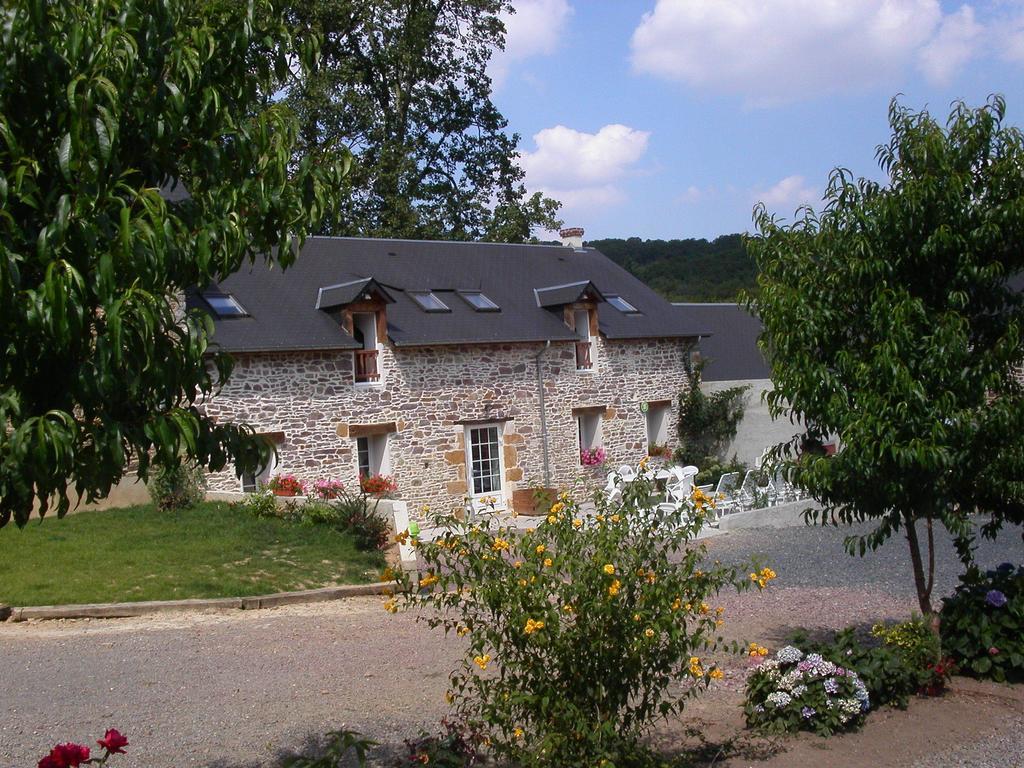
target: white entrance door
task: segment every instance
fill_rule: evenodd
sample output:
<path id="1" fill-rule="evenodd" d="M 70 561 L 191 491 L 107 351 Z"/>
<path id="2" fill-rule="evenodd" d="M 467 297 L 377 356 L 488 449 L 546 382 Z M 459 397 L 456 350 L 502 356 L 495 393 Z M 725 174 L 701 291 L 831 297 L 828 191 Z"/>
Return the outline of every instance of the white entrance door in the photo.
<path id="1" fill-rule="evenodd" d="M 468 490 L 475 510 L 484 510 L 490 508 L 489 500 L 493 498 L 495 509 L 504 509 L 506 505 L 503 486 L 503 469 L 501 424 L 471 426 L 466 428 Z"/>

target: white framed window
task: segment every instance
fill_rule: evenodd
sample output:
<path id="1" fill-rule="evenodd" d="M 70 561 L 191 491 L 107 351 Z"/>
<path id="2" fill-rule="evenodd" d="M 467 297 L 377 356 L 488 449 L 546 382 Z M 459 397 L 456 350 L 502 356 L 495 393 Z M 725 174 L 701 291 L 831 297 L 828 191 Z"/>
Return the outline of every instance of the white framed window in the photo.
<path id="1" fill-rule="evenodd" d="M 606 295 L 605 298 L 607 303 L 624 314 L 639 314 L 639 311 L 629 302 L 620 296 L 616 295 Z"/>
<path id="2" fill-rule="evenodd" d="M 272 453 L 267 465 L 257 472 L 243 473 L 240 476 L 241 488 L 242 493 L 252 493 L 257 491 L 268 483 L 276 472 L 278 465 L 278 458 L 276 453 Z"/>
<path id="3" fill-rule="evenodd" d="M 648 449 L 657 446 L 662 447 L 666 446 L 669 438 L 669 433 L 671 405 L 663 403 L 650 403 L 646 415 L 647 437 Z"/>
<path id="4" fill-rule="evenodd" d="M 491 506 L 482 500 L 494 498 L 494 508 L 503 509 L 506 505 L 504 492 L 503 433 L 503 424 L 485 424 L 466 426 L 465 433 L 468 487 L 468 492 L 475 507 Z"/>
<path id="5" fill-rule="evenodd" d="M 574 323 L 577 340 L 575 344 L 576 352 L 577 371 L 585 371 L 590 372 L 594 370 L 595 356 L 595 345 L 590 333 L 590 314 L 588 310 L 575 310 L 574 315 Z"/>
<path id="6" fill-rule="evenodd" d="M 354 351 L 354 383 L 359 384 L 372 384 L 381 382 L 381 374 L 379 348 L 377 334 L 377 317 L 375 313 L 354 313 L 352 316 L 353 336 L 362 348 Z"/>
<path id="7" fill-rule="evenodd" d="M 451 312 L 450 308 L 434 293 L 429 291 L 411 291 L 407 293 L 421 309 L 426 312 Z"/>
<path id="8" fill-rule="evenodd" d="M 594 413 L 582 413 L 577 416 L 578 438 L 580 453 L 580 462 L 583 463 L 583 452 L 591 452 L 602 447 L 602 415 L 598 412 Z"/>
<path id="9" fill-rule="evenodd" d="M 361 436 L 356 439 L 356 448 L 357 470 L 359 478 L 390 474 L 389 434 Z"/>

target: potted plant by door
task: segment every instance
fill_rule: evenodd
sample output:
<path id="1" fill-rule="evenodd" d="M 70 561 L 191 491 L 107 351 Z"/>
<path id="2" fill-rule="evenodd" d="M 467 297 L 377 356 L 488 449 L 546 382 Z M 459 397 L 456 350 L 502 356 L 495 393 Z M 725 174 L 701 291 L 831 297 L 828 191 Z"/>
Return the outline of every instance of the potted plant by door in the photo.
<path id="1" fill-rule="evenodd" d="M 304 488 L 301 482 L 292 475 L 276 475 L 270 481 L 267 487 L 273 492 L 275 496 L 290 497 L 299 496 L 304 492 Z"/>

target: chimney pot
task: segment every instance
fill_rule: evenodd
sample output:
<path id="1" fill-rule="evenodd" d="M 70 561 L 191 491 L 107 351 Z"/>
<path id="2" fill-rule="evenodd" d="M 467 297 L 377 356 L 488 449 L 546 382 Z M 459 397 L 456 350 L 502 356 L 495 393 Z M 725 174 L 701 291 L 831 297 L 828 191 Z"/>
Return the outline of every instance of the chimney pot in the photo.
<path id="1" fill-rule="evenodd" d="M 579 249 L 582 248 L 584 232 L 584 229 L 580 227 L 570 227 L 559 230 L 560 239 L 563 246 Z"/>

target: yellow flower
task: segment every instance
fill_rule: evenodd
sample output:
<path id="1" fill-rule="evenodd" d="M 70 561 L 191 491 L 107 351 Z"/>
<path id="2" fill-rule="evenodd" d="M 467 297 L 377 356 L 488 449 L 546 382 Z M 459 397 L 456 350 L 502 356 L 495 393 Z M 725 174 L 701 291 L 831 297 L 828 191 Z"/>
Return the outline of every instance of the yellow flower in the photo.
<path id="1" fill-rule="evenodd" d="M 671 606 L 671 611 L 678 611 L 682 604 L 681 599 L 677 597 L 673 602 Z"/>
<path id="2" fill-rule="evenodd" d="M 640 622 L 642 618 L 640 613 L 634 613 L 633 618 L 634 622 Z"/>
<path id="3" fill-rule="evenodd" d="M 618 594 L 621 588 L 621 584 L 619 580 L 615 579 L 608 588 L 608 593 L 610 596 L 614 596 Z"/>
<path id="4" fill-rule="evenodd" d="M 768 649 L 754 642 L 749 643 L 749 657 L 762 657 L 768 655 Z"/>
<path id="5" fill-rule="evenodd" d="M 709 673 L 711 678 L 716 680 L 721 679 L 725 676 L 721 669 L 715 667 Z"/>
<path id="6" fill-rule="evenodd" d="M 398 605 L 396 600 L 392 599 L 384 602 L 384 609 L 390 613 L 396 613 L 398 610 Z"/>
<path id="7" fill-rule="evenodd" d="M 654 584 L 657 579 L 657 574 L 653 571 L 648 571 L 646 575 L 646 579 L 649 584 Z"/>
<path id="8" fill-rule="evenodd" d="M 715 622 L 716 627 L 720 627 L 724 625 L 724 620 L 720 619 L 716 619 Z"/>
<path id="9" fill-rule="evenodd" d="M 527 534 L 532 534 L 537 530 L 533 527 L 529 527 L 525 529 Z"/>
<path id="10" fill-rule="evenodd" d="M 547 517 L 547 522 L 550 524 L 555 524 L 557 521 L 557 516 L 553 514 Z"/>
<path id="11" fill-rule="evenodd" d="M 583 523 L 581 519 L 577 518 L 572 520 L 572 524 L 573 528 L 578 529 L 582 526 Z"/>
<path id="12" fill-rule="evenodd" d="M 639 467 L 641 470 L 646 469 L 650 460 L 650 456 L 644 456 L 639 463 Z"/>
<path id="13" fill-rule="evenodd" d="M 528 583 L 526 579 L 519 579 L 517 584 L 521 587 L 526 587 Z"/>
<path id="14" fill-rule="evenodd" d="M 689 671 L 692 676 L 697 677 L 702 677 L 704 673 L 700 661 L 699 657 L 691 657 L 689 661 Z"/>
<path id="15" fill-rule="evenodd" d="M 394 574 L 392 568 L 387 567 L 380 573 L 380 581 L 389 581 L 394 578 Z"/>
<path id="16" fill-rule="evenodd" d="M 445 692 L 445 699 L 446 703 L 451 704 L 454 702 L 454 693 L 450 690 Z"/>
<path id="17" fill-rule="evenodd" d="M 608 575 L 613 575 L 615 572 L 615 568 L 613 564 L 604 564 L 603 569 L 604 573 Z"/>
<path id="18" fill-rule="evenodd" d="M 761 577 L 767 581 L 769 581 L 776 578 L 777 575 L 775 571 L 770 568 L 766 567 L 760 571 Z"/>
<path id="19" fill-rule="evenodd" d="M 546 549 L 545 545 L 541 544 L 540 544 L 536 546 L 535 550 L 537 554 L 542 554 L 544 553 Z"/>
<path id="20" fill-rule="evenodd" d="M 655 631 L 651 628 L 647 628 L 644 633 L 646 638 L 653 638 L 655 635 Z"/>
<path id="21" fill-rule="evenodd" d="M 550 511 L 552 515 L 556 515 L 560 513 L 565 506 L 563 502 L 559 501 L 551 505 Z"/>
<path id="22" fill-rule="evenodd" d="M 704 602 L 701 602 L 699 610 L 701 614 L 706 614 L 708 613 L 710 609 L 708 605 Z"/>
<path id="23" fill-rule="evenodd" d="M 613 523 L 617 523 L 621 521 L 621 516 L 618 514 L 615 514 L 611 515 L 610 519 Z"/>
<path id="24" fill-rule="evenodd" d="M 435 574 L 431 573 L 427 575 L 422 577 L 419 582 L 419 587 L 428 587 L 432 585 L 438 581 L 438 578 Z"/>
<path id="25" fill-rule="evenodd" d="M 487 666 L 491 659 L 490 654 L 486 654 L 474 657 L 474 663 L 482 670 L 486 670 Z"/>
<path id="26" fill-rule="evenodd" d="M 691 611 L 692 605 L 691 607 L 691 603 L 686 603 L 684 607 L 684 610 L 688 612 Z"/>
<path id="27" fill-rule="evenodd" d="M 410 534 L 408 528 L 395 536 L 395 542 L 401 545 L 407 544 Z"/>
<path id="28" fill-rule="evenodd" d="M 559 500 L 564 501 L 562 502 L 566 501 L 570 498 L 570 494 L 569 491 L 564 491 L 558 496 Z"/>
<path id="29" fill-rule="evenodd" d="M 605 519 L 604 515 L 600 514 L 596 515 L 595 516 L 595 520 L 599 523 L 603 523 Z"/>
<path id="30" fill-rule="evenodd" d="M 646 573 L 645 569 L 641 568 L 636 571 L 636 575 L 639 577 L 643 578 L 646 574 Z"/>
<path id="31" fill-rule="evenodd" d="M 492 549 L 495 551 L 503 551 L 509 549 L 509 543 L 507 540 L 500 538 L 496 538 L 492 544 Z"/>
<path id="32" fill-rule="evenodd" d="M 749 576 L 750 580 L 756 582 L 759 580 L 758 574 L 753 572 L 749 574 Z"/>
<path id="33" fill-rule="evenodd" d="M 457 631 L 457 636 L 462 637 L 468 634 L 471 630 L 467 627 L 463 626 L 459 626 L 456 631 Z"/>
<path id="34" fill-rule="evenodd" d="M 529 635 L 538 630 L 542 629 L 544 626 L 544 621 L 536 621 L 529 617 L 524 628 L 524 633 Z"/>
<path id="35" fill-rule="evenodd" d="M 524 732 L 522 728 L 516 727 L 513 731 L 513 737 L 516 739 L 520 739 L 524 736 Z"/>
<path id="36" fill-rule="evenodd" d="M 570 604 L 564 604 L 562 610 L 567 613 L 572 613 L 575 611 L 574 607 Z"/>
<path id="37" fill-rule="evenodd" d="M 519 569 L 522 565 L 522 561 L 516 560 L 518 561 L 513 562 L 513 567 Z"/>
<path id="38" fill-rule="evenodd" d="M 546 567 L 550 567 L 553 565 L 553 561 L 551 558 L 547 558 L 543 561 L 543 565 Z"/>
<path id="39" fill-rule="evenodd" d="M 724 607 L 718 606 L 720 607 L 716 607 L 715 612 L 717 616 L 721 616 L 724 612 L 725 611 Z"/>

